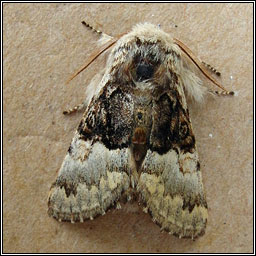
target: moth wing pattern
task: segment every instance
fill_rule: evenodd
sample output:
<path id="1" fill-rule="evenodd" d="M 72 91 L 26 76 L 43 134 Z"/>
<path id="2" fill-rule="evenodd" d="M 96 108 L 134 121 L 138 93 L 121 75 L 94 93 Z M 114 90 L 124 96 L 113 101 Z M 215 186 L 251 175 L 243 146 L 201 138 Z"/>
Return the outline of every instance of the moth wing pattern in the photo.
<path id="1" fill-rule="evenodd" d="M 135 26 L 131 32 L 124 35 L 116 43 L 109 56 L 104 75 L 89 103 L 58 174 L 57 178 L 51 188 L 48 201 L 48 214 L 59 220 L 75 222 L 84 220 L 102 214 L 117 203 L 124 195 L 135 194 L 139 202 L 143 204 L 151 215 L 154 222 L 158 223 L 161 228 L 179 237 L 186 237 L 195 238 L 204 234 L 207 220 L 207 205 L 203 187 L 199 161 L 185 94 L 190 96 L 197 101 L 201 101 L 206 91 L 202 84 L 200 79 L 183 64 L 181 50 L 172 37 L 153 25 L 146 23 Z"/>
<path id="2" fill-rule="evenodd" d="M 75 154 L 68 153 L 65 158 L 56 180 L 51 187 L 48 202 L 48 213 L 59 221 L 82 222 L 86 219 L 92 219 L 98 215 L 104 215 L 107 210 L 118 201 L 123 191 L 127 190 L 129 186 L 129 178 L 126 172 L 129 168 L 127 164 L 128 160 L 126 150 L 118 150 L 109 151 L 100 143 L 92 144 L 82 141 L 77 132 L 71 144 L 72 150 L 77 151 Z"/>
<path id="3" fill-rule="evenodd" d="M 130 153 L 127 146 L 127 142 L 131 126 L 123 126 L 121 122 L 113 130 L 113 126 L 117 121 L 118 115 L 113 115 L 109 119 L 108 114 L 112 111 L 117 112 L 117 108 L 120 117 L 128 114 L 124 104 L 121 110 L 119 104 L 128 99 L 125 98 L 121 99 L 119 94 L 115 89 L 109 90 L 109 87 L 104 87 L 99 97 L 91 102 L 77 130 L 70 146 L 67 154 L 59 171 L 58 176 L 51 188 L 48 201 L 48 214 L 61 221 L 82 222 L 88 218 L 93 219 L 96 215 L 104 214 L 112 206 L 116 204 L 124 192 L 129 188 L 130 180 L 129 176 L 130 170 L 129 162 L 130 158 Z M 109 93 L 112 97 L 106 98 Z"/>
<path id="4" fill-rule="evenodd" d="M 204 194 L 199 160 L 189 115 L 186 105 L 183 91 L 175 89 L 175 98 L 165 95 L 166 100 L 162 99 L 158 102 L 156 102 L 154 107 L 156 112 L 160 111 L 170 118 L 165 119 L 158 119 L 159 113 L 153 120 L 157 125 L 152 128 L 151 141 L 151 149 L 148 150 L 141 168 L 141 174 L 138 183 L 138 189 L 146 209 L 150 214 L 155 222 L 164 230 L 179 237 L 185 237 L 194 238 L 204 234 L 208 216 L 206 199 Z M 168 127 L 168 123 L 171 128 L 166 130 L 162 127 Z M 159 125 L 163 131 L 159 131 Z"/>
<path id="5" fill-rule="evenodd" d="M 204 234 L 206 226 L 208 214 L 207 211 L 207 204 L 203 193 L 202 180 L 200 171 L 192 169 L 186 173 L 182 174 L 180 172 L 181 166 L 179 161 L 183 161 L 183 164 L 188 165 L 193 165 L 197 160 L 196 154 L 189 156 L 180 156 L 176 151 L 172 150 L 162 157 L 153 152 L 149 151 L 142 167 L 142 173 L 139 180 L 138 189 L 140 192 L 145 203 L 147 211 L 151 214 L 153 221 L 157 223 L 164 230 L 179 237 L 195 238 Z M 158 167 L 155 166 L 159 163 Z"/>

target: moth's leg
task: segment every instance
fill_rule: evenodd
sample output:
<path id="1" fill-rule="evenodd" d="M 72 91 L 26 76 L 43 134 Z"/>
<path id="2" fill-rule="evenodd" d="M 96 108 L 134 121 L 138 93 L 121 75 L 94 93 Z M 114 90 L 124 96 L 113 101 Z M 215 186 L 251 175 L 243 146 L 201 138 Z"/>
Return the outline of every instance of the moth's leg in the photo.
<path id="1" fill-rule="evenodd" d="M 86 107 L 86 103 L 84 102 L 74 107 L 64 111 L 63 112 L 64 115 L 68 115 L 73 113 L 79 111 L 85 110 Z"/>
<path id="2" fill-rule="evenodd" d="M 236 93 L 233 91 L 216 91 L 209 89 L 209 91 L 208 89 L 209 93 L 219 96 L 232 96 Z"/>
<path id="3" fill-rule="evenodd" d="M 110 35 L 104 33 L 104 32 L 97 29 L 92 26 L 84 21 L 81 22 L 81 23 L 88 28 L 93 32 L 96 33 L 101 36 L 101 39 L 99 41 L 99 45 L 101 45 L 114 38 Z"/>
<path id="4" fill-rule="evenodd" d="M 95 33 L 99 34 L 100 35 L 104 32 L 101 31 L 96 29 L 92 26 L 84 21 L 80 22 Z"/>
<path id="5" fill-rule="evenodd" d="M 217 91 L 209 89 L 209 91 L 208 89 L 209 93 L 211 93 L 215 95 L 222 96 L 232 96 L 234 95 L 234 91 Z M 202 60 L 202 64 L 206 67 L 212 72 L 218 76 L 222 76 L 220 75 L 222 74 L 213 67 L 209 64 L 208 64 L 203 61 Z"/>
<path id="6" fill-rule="evenodd" d="M 202 60 L 202 64 L 212 72 L 218 76 L 221 76 L 221 73 L 209 64 L 203 61 Z"/>

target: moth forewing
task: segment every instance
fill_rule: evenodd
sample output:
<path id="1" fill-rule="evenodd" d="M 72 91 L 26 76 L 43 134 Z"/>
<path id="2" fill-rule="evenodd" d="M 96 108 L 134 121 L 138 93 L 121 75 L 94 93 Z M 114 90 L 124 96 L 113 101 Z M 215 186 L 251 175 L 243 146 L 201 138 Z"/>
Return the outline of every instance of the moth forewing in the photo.
<path id="1" fill-rule="evenodd" d="M 193 133 L 188 110 L 186 107 L 185 97 L 181 97 L 184 93 L 182 89 L 178 90 L 175 87 L 153 104 L 153 108 L 156 113 L 153 123 L 152 135 L 151 139 L 153 147 L 148 150 L 141 168 L 141 173 L 138 185 L 138 189 L 142 195 L 142 199 L 154 221 L 159 224 L 161 228 L 171 233 L 180 237 L 190 237 L 195 238 L 200 235 L 204 234 L 207 221 L 207 205 L 203 189 L 202 180 L 199 161 L 195 143 L 195 138 Z M 165 119 L 160 116 L 163 115 L 170 117 Z M 175 94 L 177 97 L 169 96 Z M 178 82 L 177 86 L 181 86 Z"/>

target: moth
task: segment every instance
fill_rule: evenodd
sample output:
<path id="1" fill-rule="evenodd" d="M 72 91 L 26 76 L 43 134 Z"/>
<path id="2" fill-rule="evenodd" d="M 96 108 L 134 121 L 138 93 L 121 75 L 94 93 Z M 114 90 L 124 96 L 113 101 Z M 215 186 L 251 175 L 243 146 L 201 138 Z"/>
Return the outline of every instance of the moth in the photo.
<path id="1" fill-rule="evenodd" d="M 206 76 L 223 90 L 216 94 L 234 94 L 227 91 L 212 77 L 204 66 L 183 43 L 164 32 L 160 28 L 148 23 L 136 25 L 130 32 L 117 38 L 108 38 L 109 40 L 98 53 L 93 55 L 85 66 L 74 75 L 78 74 L 106 49 L 113 47 L 109 55 L 104 74 L 87 106 L 58 174 L 56 181 L 52 184 L 48 199 L 48 211 L 49 215 L 60 221 L 79 222 L 102 215 L 111 208 L 134 197 L 144 209 L 162 229 L 179 237 L 188 237 L 193 239 L 204 234 L 207 221 L 207 204 L 202 182 L 199 159 L 187 105 L 186 97 L 190 97 L 197 101 L 201 101 L 209 89 L 203 86 L 200 78 L 189 68 L 188 61 L 193 62 Z"/>

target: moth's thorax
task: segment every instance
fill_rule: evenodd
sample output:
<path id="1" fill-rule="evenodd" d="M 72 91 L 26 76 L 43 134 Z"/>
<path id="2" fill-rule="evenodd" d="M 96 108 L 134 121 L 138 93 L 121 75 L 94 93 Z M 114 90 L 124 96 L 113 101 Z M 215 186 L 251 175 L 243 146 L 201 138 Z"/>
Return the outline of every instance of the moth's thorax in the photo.
<path id="1" fill-rule="evenodd" d="M 152 99 L 149 87 L 147 90 L 143 88 L 139 89 L 134 96 L 134 111 L 133 115 L 134 125 L 131 142 L 131 146 L 132 158 L 135 162 L 136 168 L 138 170 L 146 154 L 148 147 L 152 124 Z"/>

